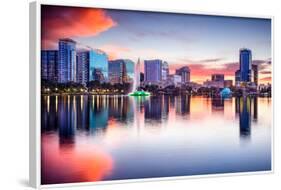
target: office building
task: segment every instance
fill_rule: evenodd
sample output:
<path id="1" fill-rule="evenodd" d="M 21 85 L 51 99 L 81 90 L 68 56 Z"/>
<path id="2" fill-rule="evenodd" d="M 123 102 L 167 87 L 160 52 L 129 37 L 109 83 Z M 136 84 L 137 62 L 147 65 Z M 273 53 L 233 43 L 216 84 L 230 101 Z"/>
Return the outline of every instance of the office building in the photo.
<path id="1" fill-rule="evenodd" d="M 258 84 L 258 65 L 256 64 L 252 64 L 252 68 L 253 74 L 252 72 L 253 77 L 253 81 L 257 88 Z"/>
<path id="2" fill-rule="evenodd" d="M 168 78 L 168 83 L 166 84 L 171 85 L 169 84 L 177 86 L 181 85 L 182 81 L 182 77 L 179 75 L 175 74 L 173 75 L 169 75 Z"/>
<path id="3" fill-rule="evenodd" d="M 157 83 L 161 82 L 162 78 L 162 60 L 157 59 L 155 60 L 145 60 L 144 63 L 144 68 L 145 82 L 150 83 Z"/>
<path id="4" fill-rule="evenodd" d="M 240 83 L 240 70 L 237 70 L 235 73 L 235 84 L 237 87 Z"/>
<path id="5" fill-rule="evenodd" d="M 57 75 L 58 57 L 58 51 L 56 50 L 42 50 L 41 53 L 41 79 L 48 80 L 48 81 L 57 82 Z"/>
<path id="6" fill-rule="evenodd" d="M 244 48 L 242 49 L 240 49 L 239 56 L 240 57 L 239 62 L 239 71 L 238 69 L 235 73 L 235 84 L 236 86 L 240 86 L 241 83 L 247 83 L 252 81 L 252 55 L 251 50 Z M 257 75 L 256 76 L 257 78 Z"/>
<path id="7" fill-rule="evenodd" d="M 126 63 L 123 59 L 119 59 L 117 60 L 113 60 L 108 62 L 109 74 L 109 82 L 113 84 L 120 83 L 125 83 L 127 82 L 127 78 Z"/>
<path id="8" fill-rule="evenodd" d="M 224 81 L 225 83 L 224 76 L 223 74 L 212 74 L 211 76 L 211 80 L 207 80 L 204 82 L 203 83 L 204 86 L 209 88 L 212 87 L 219 88 L 223 88 L 224 86 Z"/>
<path id="9" fill-rule="evenodd" d="M 83 51 L 81 52 L 77 52 L 77 83 L 79 83 L 85 85 L 86 85 L 89 80 L 89 64 L 90 60 L 89 51 Z"/>
<path id="10" fill-rule="evenodd" d="M 162 67 L 161 80 L 163 81 L 167 81 L 168 80 L 169 70 L 168 63 L 165 61 L 162 62 Z"/>
<path id="11" fill-rule="evenodd" d="M 212 87 L 219 88 L 224 88 L 224 81 L 219 81 L 207 80 L 203 82 L 203 86 L 210 88 Z"/>
<path id="12" fill-rule="evenodd" d="M 189 83 L 190 81 L 190 70 L 188 66 L 185 66 L 181 68 L 176 70 L 176 75 L 180 75 L 181 77 L 182 84 L 183 83 Z"/>
<path id="13" fill-rule="evenodd" d="M 99 80 L 101 82 L 106 82 L 108 78 L 108 57 L 106 53 L 100 50 L 96 49 L 91 49 L 89 52 L 89 81 L 95 80 Z"/>
<path id="14" fill-rule="evenodd" d="M 251 77 L 252 61 L 252 55 L 251 50 L 247 49 L 243 48 L 245 49 L 240 49 L 240 61 L 239 59 L 240 67 L 240 81 L 243 82 L 251 82 Z"/>
<path id="15" fill-rule="evenodd" d="M 225 87 L 229 88 L 233 86 L 233 81 L 231 80 L 224 80 L 224 87 Z"/>
<path id="16" fill-rule="evenodd" d="M 71 39 L 66 38 L 64 39 L 60 39 L 59 42 L 58 61 L 58 81 L 59 83 L 76 82 L 77 77 L 76 74 L 77 70 L 76 65 L 76 42 Z"/>
<path id="17" fill-rule="evenodd" d="M 127 81 L 132 81 L 134 79 L 135 69 L 135 64 L 132 60 L 126 59 L 124 61 L 125 63 L 127 75 L 128 79 L 127 77 Z"/>
<path id="18" fill-rule="evenodd" d="M 108 80 L 104 77 L 104 74 L 100 68 L 94 68 L 93 72 L 93 76 L 94 80 L 96 80 L 102 83 Z"/>
<path id="19" fill-rule="evenodd" d="M 224 74 L 212 74 L 211 79 L 213 81 L 224 81 Z"/>

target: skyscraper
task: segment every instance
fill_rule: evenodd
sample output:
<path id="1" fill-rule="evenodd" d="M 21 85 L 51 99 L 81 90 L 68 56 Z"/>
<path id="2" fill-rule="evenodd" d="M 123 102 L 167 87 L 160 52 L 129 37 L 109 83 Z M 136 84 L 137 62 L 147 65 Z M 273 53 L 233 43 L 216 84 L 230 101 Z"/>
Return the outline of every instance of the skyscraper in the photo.
<path id="1" fill-rule="evenodd" d="M 101 69 L 99 68 L 95 68 L 93 71 L 93 76 L 94 80 L 96 80 L 100 82 L 104 82 L 107 81 L 105 78 L 103 73 Z"/>
<path id="2" fill-rule="evenodd" d="M 76 67 L 76 42 L 71 39 L 66 38 L 64 39 L 60 39 L 59 41 L 59 45 L 58 60 L 59 58 L 58 65 L 58 82 L 61 83 L 72 82 L 76 82 L 77 77 L 76 74 L 77 70 Z"/>
<path id="3" fill-rule="evenodd" d="M 212 81 L 224 81 L 224 74 L 212 74 L 211 79 L 212 77 Z"/>
<path id="4" fill-rule="evenodd" d="M 169 72 L 168 63 L 165 61 L 163 61 L 162 64 L 162 71 L 161 76 L 162 74 L 161 79 L 163 81 L 167 81 L 168 79 Z"/>
<path id="5" fill-rule="evenodd" d="M 58 57 L 58 51 L 56 50 L 42 50 L 41 53 L 41 78 L 47 80 L 55 82 L 57 82 L 57 75 Z"/>
<path id="6" fill-rule="evenodd" d="M 258 65 L 256 64 L 252 64 L 253 77 L 253 81 L 255 84 L 257 88 L 258 85 Z"/>
<path id="7" fill-rule="evenodd" d="M 181 67 L 181 68 L 176 70 L 176 75 L 180 75 L 181 77 L 181 79 L 182 83 L 186 83 L 190 82 L 190 70 L 188 66 L 183 66 L 185 67 Z"/>
<path id="8" fill-rule="evenodd" d="M 89 51 L 83 51 L 81 52 L 77 52 L 77 82 L 81 84 L 86 85 L 89 80 L 89 64 L 90 60 Z"/>
<path id="9" fill-rule="evenodd" d="M 153 83 L 157 83 L 161 81 L 162 79 L 162 60 L 157 59 L 155 60 L 145 60 L 144 63 L 144 68 L 145 82 Z"/>
<path id="10" fill-rule="evenodd" d="M 96 49 L 94 50 L 90 50 L 89 53 L 89 62 L 90 60 L 89 67 L 89 79 L 90 81 L 95 80 L 99 80 L 100 82 L 106 82 L 108 78 L 108 57 L 106 53 L 100 50 Z M 103 78 L 103 81 L 102 80 Z"/>
<path id="11" fill-rule="evenodd" d="M 126 59 L 124 61 L 125 63 L 127 75 L 130 79 L 131 80 L 135 79 L 134 78 L 134 71 L 135 73 L 134 69 L 135 71 L 134 67 L 135 69 L 135 64 L 132 60 Z"/>
<path id="12" fill-rule="evenodd" d="M 108 67 L 109 69 L 109 82 L 114 84 L 119 83 L 125 83 L 127 78 L 126 64 L 124 60 L 120 59 L 116 60 L 109 61 Z"/>
<path id="13" fill-rule="evenodd" d="M 182 83 L 182 79 L 181 75 L 173 74 L 174 75 L 170 75 L 168 76 L 168 80 L 166 84 L 167 85 L 171 85 L 180 86 Z"/>
<path id="14" fill-rule="evenodd" d="M 240 135 L 242 137 L 248 137 L 251 133 L 251 101 L 250 97 L 241 97 L 240 100 L 240 106 L 239 117 Z"/>
<path id="15" fill-rule="evenodd" d="M 239 85 L 240 81 L 241 81 L 240 78 L 240 70 L 237 70 L 235 73 L 235 85 Z"/>
<path id="16" fill-rule="evenodd" d="M 232 87 L 233 83 L 233 81 L 231 80 L 224 80 L 224 87 L 228 87 L 228 88 Z"/>
<path id="17" fill-rule="evenodd" d="M 252 55 L 251 50 L 244 48 L 240 50 L 240 81 L 245 82 L 251 82 L 251 77 L 252 61 Z"/>

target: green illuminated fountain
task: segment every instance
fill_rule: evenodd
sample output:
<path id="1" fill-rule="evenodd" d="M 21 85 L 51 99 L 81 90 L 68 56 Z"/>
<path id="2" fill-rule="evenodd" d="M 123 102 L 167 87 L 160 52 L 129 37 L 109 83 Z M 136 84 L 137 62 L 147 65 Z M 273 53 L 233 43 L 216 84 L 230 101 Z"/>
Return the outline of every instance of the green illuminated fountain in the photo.
<path id="1" fill-rule="evenodd" d="M 150 93 L 149 92 L 141 91 L 133 91 L 135 92 L 129 93 L 129 96 L 150 96 Z"/>
<path id="2" fill-rule="evenodd" d="M 135 80 L 134 78 L 133 90 L 130 94 L 129 92 L 129 96 L 150 96 L 150 92 L 148 92 L 141 90 L 140 91 L 138 90 L 137 89 L 140 83 L 140 71 L 139 73 L 140 65 L 140 59 L 138 59 L 138 61 L 135 67 L 135 78 L 134 76 Z"/>

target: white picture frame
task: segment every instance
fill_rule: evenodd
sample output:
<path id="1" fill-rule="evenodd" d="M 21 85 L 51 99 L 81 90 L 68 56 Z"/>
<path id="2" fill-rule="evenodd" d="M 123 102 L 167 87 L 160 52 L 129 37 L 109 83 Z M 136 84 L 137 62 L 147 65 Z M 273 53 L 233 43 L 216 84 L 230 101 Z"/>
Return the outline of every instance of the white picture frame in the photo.
<path id="1" fill-rule="evenodd" d="M 110 7 L 96 4 L 97 3 L 82 2 L 78 4 L 66 2 L 50 1 L 38 1 L 30 3 L 30 16 L 29 37 L 30 61 L 29 70 L 29 111 L 30 115 L 29 122 L 29 173 L 30 185 L 35 188 L 47 187 L 62 187 L 86 185 L 109 184 L 133 182 L 155 181 L 162 180 L 170 180 L 187 179 L 207 177 L 233 176 L 240 175 L 267 174 L 274 172 L 274 125 L 273 121 L 274 111 L 274 53 L 274 16 L 246 15 L 236 15 L 225 13 L 214 13 L 187 11 L 171 10 L 139 9 L 136 7 L 130 7 L 114 6 Z M 41 87 L 40 83 L 41 77 L 40 65 L 41 35 L 41 13 L 40 9 L 41 5 L 49 5 L 70 6 L 99 8 L 125 10 L 135 10 L 159 12 L 172 13 L 198 14 L 202 15 L 219 16 L 244 17 L 249 18 L 264 18 L 271 19 L 271 43 L 272 71 L 272 113 L 271 154 L 271 161 L 272 167 L 271 171 L 244 172 L 238 173 L 215 174 L 188 176 L 152 178 L 120 180 L 92 182 L 72 183 L 48 185 L 41 185 L 40 175 L 41 176 L 41 133 L 41 122 L 40 118 L 41 110 Z"/>

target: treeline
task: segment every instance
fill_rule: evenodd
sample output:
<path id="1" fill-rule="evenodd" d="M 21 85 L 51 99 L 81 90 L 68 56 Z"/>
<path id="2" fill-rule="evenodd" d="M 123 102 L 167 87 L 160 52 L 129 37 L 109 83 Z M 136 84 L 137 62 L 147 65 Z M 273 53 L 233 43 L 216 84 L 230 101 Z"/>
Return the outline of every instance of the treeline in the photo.
<path id="1" fill-rule="evenodd" d="M 41 80 L 41 87 L 42 93 L 50 94 L 51 93 L 79 93 L 102 94 L 127 94 L 132 91 L 132 84 L 126 83 L 121 84 L 119 83 L 115 84 L 107 83 L 101 83 L 96 80 L 88 82 L 85 86 L 79 83 L 75 83 L 71 82 L 63 84 L 45 80 Z M 137 90 L 141 90 L 149 92 L 155 95 L 159 94 L 176 95 L 182 94 L 197 95 L 207 96 L 211 97 L 219 95 L 222 89 L 214 87 L 203 87 L 195 88 L 188 85 L 183 85 L 179 86 L 171 85 L 163 88 L 160 86 L 151 84 L 153 85 L 147 85 L 139 87 Z M 271 86 L 258 90 L 251 88 L 247 88 L 244 90 L 247 94 L 271 97 Z M 243 89 L 234 87 L 233 85 L 230 89 L 232 93 L 232 96 L 238 97 L 243 96 Z"/>
<path id="2" fill-rule="evenodd" d="M 90 81 L 85 85 L 79 83 L 71 82 L 60 84 L 62 83 L 58 83 L 51 81 L 45 80 L 41 80 L 41 89 L 42 93 L 82 93 L 103 94 L 126 94 L 130 92 L 132 87 L 132 85 L 128 83 L 119 84 L 104 83 L 100 83 L 100 82 L 96 80 L 94 81 Z"/>
<path id="3" fill-rule="evenodd" d="M 222 89 L 223 88 L 209 87 L 204 87 L 202 86 L 198 88 L 192 88 L 191 86 L 185 85 L 177 86 L 171 85 L 164 88 L 159 87 L 161 86 L 155 85 L 146 85 L 143 87 L 141 87 L 137 90 L 142 90 L 147 91 L 153 94 L 168 94 L 173 95 L 186 94 L 193 95 L 206 96 L 210 97 L 219 96 Z M 271 87 L 267 87 L 267 88 L 262 89 L 258 92 L 255 88 L 246 88 L 245 91 L 247 94 L 252 95 L 266 96 L 271 97 Z M 243 91 L 241 88 L 237 88 L 234 86 L 230 87 L 229 87 L 232 93 L 232 96 L 239 97 L 243 96 Z"/>

